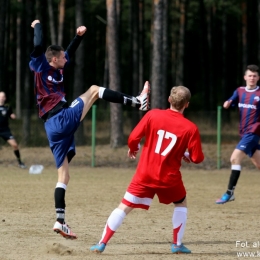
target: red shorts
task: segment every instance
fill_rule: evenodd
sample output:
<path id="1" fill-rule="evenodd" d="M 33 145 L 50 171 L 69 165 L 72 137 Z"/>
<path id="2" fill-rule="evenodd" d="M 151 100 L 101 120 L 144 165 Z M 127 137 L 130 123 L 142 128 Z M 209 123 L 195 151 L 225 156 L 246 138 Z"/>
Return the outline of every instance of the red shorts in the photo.
<path id="1" fill-rule="evenodd" d="M 153 199 L 155 194 L 157 194 L 160 203 L 167 204 L 174 203 L 179 201 L 185 198 L 186 194 L 186 191 L 182 181 L 181 181 L 175 186 L 167 188 L 154 188 L 142 185 L 142 184 L 132 181 L 128 187 L 123 199 L 122 198 L 122 203 L 123 203 L 128 206 L 134 208 L 139 208 L 146 209 L 148 210 Z"/>

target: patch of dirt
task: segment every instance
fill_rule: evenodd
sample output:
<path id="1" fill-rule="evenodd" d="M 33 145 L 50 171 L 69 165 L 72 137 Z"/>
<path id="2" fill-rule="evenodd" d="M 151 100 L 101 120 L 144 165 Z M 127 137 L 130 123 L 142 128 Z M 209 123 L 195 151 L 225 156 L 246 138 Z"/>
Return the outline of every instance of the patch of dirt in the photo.
<path id="1" fill-rule="evenodd" d="M 77 147 L 77 154 L 70 166 L 71 179 L 66 192 L 66 221 L 78 236 L 77 240 L 66 240 L 52 230 L 55 219 L 55 213 L 53 197 L 54 190 L 57 180 L 57 171 L 49 148 L 21 148 L 22 157 L 27 165 L 36 164 L 41 164 L 45 167 L 42 174 L 29 174 L 27 169 L 18 168 L 11 147 L 5 146 L 1 148 L 0 167 L 0 209 L 1 213 L 0 224 L 1 236 L 0 245 L 1 251 L 0 260 L 81 260 L 85 259 L 138 260 L 144 259 L 155 260 L 162 259 L 169 260 L 175 258 L 170 251 L 172 236 L 172 218 L 173 206 L 160 204 L 156 196 L 149 210 L 135 210 L 128 215 L 101 255 L 97 255 L 90 252 L 89 248 L 100 240 L 106 221 L 111 212 L 119 204 L 132 177 L 138 160 L 132 161 L 127 158 L 127 146 L 113 150 L 107 145 L 96 147 L 95 167 L 91 167 L 92 152 L 91 147 Z M 216 205 L 215 200 L 225 192 L 230 173 L 229 158 L 236 144 L 222 145 L 222 164 L 226 167 L 217 171 L 216 145 L 202 144 L 206 159 L 201 165 L 195 165 L 183 163 L 182 172 L 184 183 L 187 190 L 188 208 L 188 219 L 183 243 L 192 250 L 192 254 L 178 257 L 185 259 L 203 260 L 236 259 L 239 252 L 246 252 L 257 253 L 258 248 L 252 245 L 258 241 L 259 233 L 258 228 L 260 223 L 259 214 L 259 171 L 255 170 L 249 159 L 244 160 L 243 170 L 236 189 L 236 201 L 222 205 Z M 236 246 L 236 241 L 248 242 L 249 247 Z"/>

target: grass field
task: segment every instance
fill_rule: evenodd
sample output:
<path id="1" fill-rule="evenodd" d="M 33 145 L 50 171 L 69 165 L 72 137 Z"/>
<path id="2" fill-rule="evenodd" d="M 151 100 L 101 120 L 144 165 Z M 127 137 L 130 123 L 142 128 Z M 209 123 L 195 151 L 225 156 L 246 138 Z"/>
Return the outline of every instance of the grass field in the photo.
<path id="1" fill-rule="evenodd" d="M 214 154 L 215 148 L 204 144 L 205 161 L 201 166 L 192 166 L 184 165 L 182 169 L 183 177 L 187 189 L 188 207 L 188 220 L 183 243 L 192 250 L 192 254 L 175 256 L 170 253 L 170 247 L 172 236 L 172 227 L 171 220 L 173 209 L 172 205 L 163 205 L 155 198 L 149 211 L 137 210 L 131 212 L 110 242 L 102 255 L 96 255 L 89 252 L 89 247 L 99 240 L 105 223 L 110 213 L 119 203 L 134 172 L 136 162 L 131 161 L 126 158 L 126 147 L 114 150 L 106 146 L 97 147 L 96 168 L 89 167 L 91 154 L 89 147 L 79 147 L 77 155 L 71 164 L 70 172 L 71 178 L 66 195 L 66 215 L 67 221 L 79 238 L 74 241 L 66 240 L 52 231 L 55 220 L 53 193 L 57 178 L 52 156 L 48 148 L 22 148 L 21 151 L 27 165 L 34 164 L 43 164 L 45 167 L 42 174 L 32 175 L 28 173 L 28 169 L 24 170 L 17 167 L 10 147 L 6 146 L 1 148 L 0 171 L 1 184 L 0 191 L 0 228 L 2 236 L 0 242 L 1 253 L 0 260 L 22 259 L 67 260 L 98 259 L 192 259 L 237 259 L 237 252 L 255 252 L 260 251 L 259 246 L 253 247 L 253 242 L 259 241 L 259 172 L 250 167 L 250 163 L 246 160 L 236 192 L 236 201 L 223 205 L 216 205 L 214 200 L 225 191 L 230 172 L 229 167 L 219 170 L 214 169 L 215 158 L 210 156 Z M 223 161 L 227 164 L 234 145 L 226 146 Z M 236 241 L 248 242 L 249 248 L 236 247 Z"/>

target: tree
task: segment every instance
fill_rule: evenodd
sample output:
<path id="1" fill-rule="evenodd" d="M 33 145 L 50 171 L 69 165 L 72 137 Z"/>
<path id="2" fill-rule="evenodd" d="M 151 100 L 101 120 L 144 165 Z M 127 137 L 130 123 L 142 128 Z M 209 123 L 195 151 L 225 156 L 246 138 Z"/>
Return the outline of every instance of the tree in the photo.
<path id="1" fill-rule="evenodd" d="M 139 58 L 139 62 L 138 66 L 139 70 L 139 92 L 141 93 L 143 87 L 144 81 L 144 36 L 145 38 L 144 31 L 144 2 L 143 0 L 139 0 L 139 6 L 138 11 L 139 9 L 138 15 L 139 13 L 138 22 L 139 20 L 138 29 L 139 40 L 138 44 L 139 48 L 138 49 L 139 53 L 138 54 Z M 137 94 L 135 93 L 134 93 L 135 95 Z"/>
<path id="2" fill-rule="evenodd" d="M 23 120 L 23 142 L 26 147 L 29 143 L 30 139 L 31 126 L 30 122 L 31 114 L 30 108 L 31 110 L 31 105 L 32 90 L 30 82 L 30 72 L 28 66 L 30 58 L 30 51 L 29 46 L 31 46 L 32 39 L 31 34 L 31 30 L 29 30 L 32 20 L 33 15 L 32 14 L 33 8 L 33 4 L 31 0 L 25 0 L 23 12 L 24 18 L 25 16 L 24 24 L 27 29 L 25 33 L 23 32 L 25 36 L 25 40 L 24 43 L 25 45 L 23 49 L 25 50 L 24 54 L 25 54 L 24 60 L 26 65 L 23 69 L 22 73 L 24 76 L 22 79 L 24 90 L 25 95 L 23 95 L 23 112 L 22 116 Z"/>
<path id="3" fill-rule="evenodd" d="M 162 96 L 161 107 L 163 108 L 167 108 L 168 106 L 167 95 L 168 97 L 168 85 L 167 81 L 168 71 L 168 46 L 169 42 L 168 31 L 168 18 L 169 20 L 168 13 L 168 0 L 163 0 L 163 7 L 162 26 L 163 26 L 162 33 L 162 78 L 161 87 L 162 91 L 161 96 Z"/>
<path id="4" fill-rule="evenodd" d="M 257 13 L 258 29 L 258 43 L 260 42 L 260 0 L 258 0 L 257 3 Z M 260 44 L 258 44 L 258 63 L 260 64 Z"/>
<path id="5" fill-rule="evenodd" d="M 65 12 L 65 0 L 60 0 L 59 9 L 59 16 L 58 33 L 58 45 L 62 45 L 63 39 L 63 30 L 64 26 Z M 83 1 L 81 6 L 78 6 L 78 2 L 76 0 L 76 10 L 77 14 L 75 15 L 76 19 L 76 20 L 80 18 L 77 17 L 78 12 L 83 12 L 82 8 L 83 4 Z M 78 8 L 79 10 L 79 11 L 77 10 Z M 82 18 L 80 19 L 84 20 Z M 82 17 L 82 15 L 80 16 Z"/>
<path id="6" fill-rule="evenodd" d="M 17 38 L 16 47 L 16 117 L 20 119 L 22 114 L 21 107 L 21 64 L 21 40 L 22 36 L 21 31 L 21 13 L 20 9 L 21 9 L 20 3 L 21 1 L 20 0 L 18 1 L 19 5 L 18 6 L 19 10 L 17 11 L 16 28 L 16 40 Z"/>
<path id="7" fill-rule="evenodd" d="M 55 24 L 53 13 L 53 7 L 52 0 L 48 0 L 48 8 L 49 20 L 50 30 L 51 40 L 51 44 L 56 44 L 57 41 L 56 37 Z"/>
<path id="8" fill-rule="evenodd" d="M 133 76 L 131 78 L 132 92 L 133 95 L 139 92 L 139 15 L 138 8 L 139 10 L 139 5 L 138 1 L 131 1 L 130 6 L 131 6 L 130 11 L 131 22 L 130 20 L 131 28 L 130 29 L 131 41 L 131 51 L 132 67 L 131 65 L 132 73 L 129 75 Z M 137 112 L 133 111 L 132 114 L 132 128 L 136 125 L 139 119 L 139 116 Z"/>
<path id="9" fill-rule="evenodd" d="M 152 61 L 152 75 L 151 86 L 152 90 L 151 107 L 154 108 L 161 108 L 162 106 L 161 92 L 162 72 L 162 37 L 163 27 L 162 23 L 163 7 L 163 0 L 154 0 L 154 7 L 153 28 L 153 40 Z"/>
<path id="10" fill-rule="evenodd" d="M 118 13 L 117 11 L 116 0 L 106 0 L 107 12 L 107 27 L 108 55 L 109 77 L 109 88 L 116 91 L 120 91 L 121 81 L 120 77 L 119 54 L 118 25 L 119 21 L 117 21 Z M 123 145 L 123 137 L 122 114 L 122 109 L 121 105 L 110 103 L 110 117 L 111 127 L 110 144 L 112 148 L 115 148 Z"/>
<path id="11" fill-rule="evenodd" d="M 247 59 L 248 55 L 247 50 L 247 16 L 247 4 L 246 0 L 243 0 L 241 4 L 242 16 L 242 65 L 243 71 L 244 71 L 247 65 Z"/>
<path id="12" fill-rule="evenodd" d="M 74 80 L 73 89 L 73 94 L 74 98 L 78 97 L 79 96 L 84 92 L 84 85 L 85 87 L 84 80 L 84 72 L 83 74 L 84 68 L 84 41 L 82 41 L 77 50 L 75 56 Z M 85 1 L 81 0 L 75 0 L 75 9 L 76 27 L 83 25 L 83 11 L 82 7 Z M 84 140 L 84 127 L 83 122 L 82 122 L 79 127 L 75 134 L 75 141 L 80 144 L 83 144 Z"/>
<path id="13" fill-rule="evenodd" d="M 0 0 L 0 36 L 1 34 L 0 41 L 0 89 L 2 89 L 5 84 L 5 77 L 4 79 L 5 71 L 5 65 L 4 67 L 5 61 L 5 45 L 6 27 L 6 23 L 7 11 L 8 1 L 6 0 Z"/>
<path id="14" fill-rule="evenodd" d="M 179 24 L 179 34 L 178 41 L 177 50 L 176 71 L 176 85 L 184 85 L 184 58 L 185 38 L 185 26 L 186 6 L 186 0 L 179 0 L 177 4 L 177 5 L 179 8 L 180 15 Z"/>

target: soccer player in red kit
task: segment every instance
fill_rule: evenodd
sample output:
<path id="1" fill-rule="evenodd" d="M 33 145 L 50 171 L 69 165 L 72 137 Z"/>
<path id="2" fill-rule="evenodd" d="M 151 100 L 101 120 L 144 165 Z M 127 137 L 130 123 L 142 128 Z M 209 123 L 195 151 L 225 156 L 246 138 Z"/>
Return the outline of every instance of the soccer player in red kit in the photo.
<path id="1" fill-rule="evenodd" d="M 180 170 L 182 158 L 185 162 L 201 163 L 204 159 L 204 155 L 202 151 L 200 136 L 197 126 L 183 116 L 183 112 L 188 106 L 191 95 L 189 89 L 183 86 L 172 87 L 169 98 L 170 108 L 166 110 L 154 109 L 146 113 L 146 114 L 131 133 L 128 140 L 129 150 L 127 156 L 134 160 L 140 147 L 140 140 L 145 137 L 145 142 L 143 146 L 136 172 L 119 206 L 112 212 L 107 221 L 100 242 L 90 248 L 91 251 L 100 253 L 104 251 L 107 243 L 122 223 L 127 214 L 135 208 L 140 208 L 148 210 L 155 194 L 158 196 L 160 203 L 167 204 L 174 203 L 175 207 L 172 218 L 173 230 L 173 239 L 171 249 L 171 253 L 191 253 L 191 251 L 182 244 L 182 240 L 184 233 L 187 217 L 187 212 L 186 191 L 184 187 Z"/>

